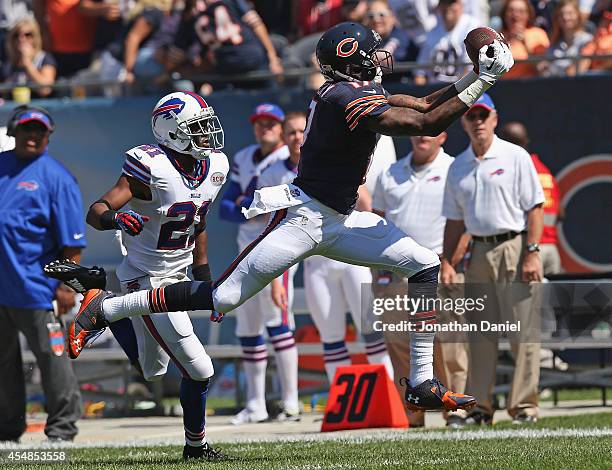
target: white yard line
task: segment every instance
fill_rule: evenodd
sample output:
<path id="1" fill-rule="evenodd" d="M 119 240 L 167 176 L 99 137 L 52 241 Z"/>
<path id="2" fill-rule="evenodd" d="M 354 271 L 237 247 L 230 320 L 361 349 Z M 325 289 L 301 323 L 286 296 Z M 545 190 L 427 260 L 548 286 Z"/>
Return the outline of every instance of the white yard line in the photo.
<path id="1" fill-rule="evenodd" d="M 441 431 L 406 431 L 370 429 L 357 431 L 293 435 L 294 436 L 264 436 L 258 439 L 248 438 L 234 438 L 231 443 L 255 443 L 270 442 L 279 444 L 291 442 L 318 442 L 322 441 L 341 442 L 349 444 L 357 444 L 365 442 L 388 441 L 455 441 L 520 438 L 529 439 L 536 439 L 562 437 L 605 437 L 612 436 L 612 427 L 602 428 L 533 429 L 475 430 Z M 48 445 L 44 443 L 39 443 L 35 447 L 64 448 L 98 448 L 102 447 L 121 448 L 175 445 L 181 445 L 185 442 L 180 438 L 156 438 L 152 439 L 131 439 L 120 441 L 97 441 Z M 32 448 L 32 444 L 12 445 L 0 444 L 0 449 L 15 449 Z M 217 441 L 222 443 L 222 438 Z"/>

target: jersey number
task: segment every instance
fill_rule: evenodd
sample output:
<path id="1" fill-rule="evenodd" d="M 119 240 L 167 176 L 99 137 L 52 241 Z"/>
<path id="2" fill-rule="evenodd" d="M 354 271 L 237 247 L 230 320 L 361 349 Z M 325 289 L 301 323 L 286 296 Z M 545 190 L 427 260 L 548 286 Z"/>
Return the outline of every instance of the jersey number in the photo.
<path id="1" fill-rule="evenodd" d="M 157 248 L 161 250 L 173 250 L 186 248 L 194 243 L 195 239 L 195 235 L 189 235 L 188 232 L 194 221 L 197 214 L 204 219 L 211 201 L 206 201 L 198 208 L 192 201 L 187 202 L 178 202 L 173 204 L 168 210 L 166 216 L 180 219 L 167 222 L 161 226 L 158 241 Z M 174 236 L 176 232 L 182 233 L 177 237 Z"/>

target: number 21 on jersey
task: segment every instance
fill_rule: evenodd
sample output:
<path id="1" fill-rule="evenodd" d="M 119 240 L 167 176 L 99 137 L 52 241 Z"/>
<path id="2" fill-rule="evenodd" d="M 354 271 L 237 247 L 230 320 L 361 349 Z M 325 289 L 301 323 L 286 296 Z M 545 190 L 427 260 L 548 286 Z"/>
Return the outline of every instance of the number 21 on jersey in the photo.
<path id="1" fill-rule="evenodd" d="M 169 208 L 166 214 L 167 218 L 175 218 L 178 220 L 172 220 L 165 223 L 161 226 L 158 241 L 157 248 L 161 250 L 170 250 L 183 249 L 192 245 L 195 241 L 195 234 L 190 235 L 189 230 L 194 222 L 196 215 L 200 216 L 200 220 L 204 220 L 206 216 L 209 206 L 212 201 L 204 201 L 198 209 L 195 203 L 191 201 L 186 202 L 176 202 Z"/>

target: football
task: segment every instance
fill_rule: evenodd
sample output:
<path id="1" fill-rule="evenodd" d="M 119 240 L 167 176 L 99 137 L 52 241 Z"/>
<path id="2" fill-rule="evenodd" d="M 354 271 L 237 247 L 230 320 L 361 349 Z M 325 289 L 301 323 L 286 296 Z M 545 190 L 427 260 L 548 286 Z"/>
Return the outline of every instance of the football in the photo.
<path id="1" fill-rule="evenodd" d="M 505 42 L 503 36 L 492 28 L 488 27 L 479 27 L 469 32 L 464 41 L 468 55 L 475 67 L 475 71 L 478 72 L 478 57 L 479 51 L 483 46 L 492 44 L 495 39 Z M 487 50 L 487 55 L 490 53 Z"/>

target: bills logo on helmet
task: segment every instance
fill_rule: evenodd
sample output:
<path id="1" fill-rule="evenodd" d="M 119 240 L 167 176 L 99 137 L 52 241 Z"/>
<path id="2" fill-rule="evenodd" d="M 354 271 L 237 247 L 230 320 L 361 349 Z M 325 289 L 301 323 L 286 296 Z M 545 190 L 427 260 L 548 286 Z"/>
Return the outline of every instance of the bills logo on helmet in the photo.
<path id="1" fill-rule="evenodd" d="M 153 126 L 159 117 L 163 117 L 165 119 L 171 119 L 173 114 L 177 114 L 181 112 L 185 106 L 185 102 L 176 97 L 170 99 L 163 103 L 156 109 L 153 112 Z"/>
<path id="2" fill-rule="evenodd" d="M 336 48 L 336 52 L 339 57 L 348 57 L 355 53 L 358 47 L 358 43 L 355 38 L 349 37 L 351 38 L 346 38 L 339 42 Z"/>

